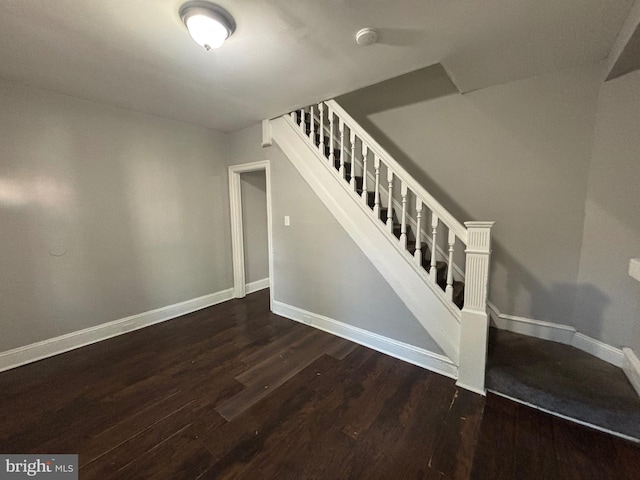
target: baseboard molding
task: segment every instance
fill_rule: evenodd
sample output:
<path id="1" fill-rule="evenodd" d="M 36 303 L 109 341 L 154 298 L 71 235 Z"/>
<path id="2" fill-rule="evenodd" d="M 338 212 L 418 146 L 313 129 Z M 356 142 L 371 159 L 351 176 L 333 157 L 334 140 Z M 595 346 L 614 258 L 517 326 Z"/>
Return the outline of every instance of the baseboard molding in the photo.
<path id="1" fill-rule="evenodd" d="M 508 315 L 501 313 L 497 307 L 490 302 L 488 302 L 491 320 L 492 325 L 500 329 L 509 331 L 542 339 L 570 345 L 572 337 L 576 332 L 575 328 L 565 325 L 531 319 L 523 317 Z"/>
<path id="2" fill-rule="evenodd" d="M 406 343 L 395 340 L 354 326 L 274 300 L 272 308 L 273 313 L 316 328 L 373 349 L 404 361 L 455 379 L 458 375 L 457 367 L 449 358 Z"/>
<path id="3" fill-rule="evenodd" d="M 488 302 L 492 325 L 500 329 L 572 346 L 614 365 L 619 367 L 623 367 L 623 354 L 622 350 L 578 332 L 571 326 L 510 315 L 503 314 L 494 304 Z"/>
<path id="4" fill-rule="evenodd" d="M 630 348 L 623 348 L 623 353 L 624 357 L 623 364 L 623 369 L 629 380 L 632 385 L 640 397 L 640 361 L 635 354 Z"/>
<path id="5" fill-rule="evenodd" d="M 152 325 L 172 319 L 234 298 L 233 289 L 227 289 L 222 291 L 127 317 L 42 341 L 10 350 L 0 353 L 0 372 L 56 355 Z"/>
<path id="6" fill-rule="evenodd" d="M 270 287 L 270 281 L 269 277 L 263 279 L 254 281 L 246 284 L 245 289 L 245 294 L 250 294 Z"/>
<path id="7" fill-rule="evenodd" d="M 431 282 L 426 271 L 417 265 L 406 251 L 399 248 L 397 240 L 380 221 L 376 220 L 372 211 L 346 182 L 339 180 L 339 172 L 330 166 L 323 155 L 309 143 L 308 138 L 289 116 L 283 116 L 272 121 L 273 138 L 296 169 L 337 221 L 396 293 L 408 309 L 427 331 L 447 357 L 457 364 L 459 355 L 460 322 L 461 312 L 453 304 L 445 299 L 442 290 Z"/>
<path id="8" fill-rule="evenodd" d="M 580 333 L 576 333 L 572 339 L 571 345 L 585 352 L 595 356 L 605 361 L 618 367 L 622 368 L 623 364 L 623 353 L 621 349 L 612 346 L 598 340 L 592 338 Z"/>

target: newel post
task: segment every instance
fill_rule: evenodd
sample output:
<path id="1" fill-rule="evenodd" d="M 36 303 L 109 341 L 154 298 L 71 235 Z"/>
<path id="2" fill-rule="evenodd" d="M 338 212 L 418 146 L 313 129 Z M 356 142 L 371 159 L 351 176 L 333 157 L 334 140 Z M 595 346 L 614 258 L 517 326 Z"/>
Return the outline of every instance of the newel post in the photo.
<path id="1" fill-rule="evenodd" d="M 487 311 L 487 296 L 491 247 L 491 228 L 495 222 L 465 222 L 468 234 L 468 239 L 466 253 L 464 307 L 461 313 L 459 365 L 457 386 L 485 395 L 485 375 L 488 339 L 489 319 Z"/>

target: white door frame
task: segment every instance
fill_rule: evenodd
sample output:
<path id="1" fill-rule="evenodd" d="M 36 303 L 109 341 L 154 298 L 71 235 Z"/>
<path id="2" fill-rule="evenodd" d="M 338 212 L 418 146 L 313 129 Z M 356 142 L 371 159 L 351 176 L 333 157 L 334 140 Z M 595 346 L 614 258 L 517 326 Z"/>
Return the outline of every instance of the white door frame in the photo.
<path id="1" fill-rule="evenodd" d="M 232 254 L 233 267 L 234 291 L 234 298 L 242 298 L 246 296 L 245 266 L 242 209 L 241 182 L 240 174 L 248 172 L 265 171 L 266 182 L 268 248 L 270 300 L 272 304 L 274 296 L 273 285 L 273 267 L 271 199 L 270 162 L 267 160 L 228 166 L 229 176 L 230 212 L 231 224 Z"/>

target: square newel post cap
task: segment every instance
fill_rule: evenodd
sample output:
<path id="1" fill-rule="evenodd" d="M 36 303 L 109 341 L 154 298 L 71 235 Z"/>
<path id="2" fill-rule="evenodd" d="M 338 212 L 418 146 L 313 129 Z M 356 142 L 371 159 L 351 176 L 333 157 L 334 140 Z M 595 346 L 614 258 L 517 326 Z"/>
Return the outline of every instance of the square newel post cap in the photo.
<path id="1" fill-rule="evenodd" d="M 629 275 L 639 281 L 640 281 L 640 258 L 630 259 L 629 270 Z"/>
<path id="2" fill-rule="evenodd" d="M 465 226 L 469 229 L 482 228 L 491 229 L 496 222 L 494 221 L 466 221 L 468 222 L 464 222 Z"/>
<path id="3" fill-rule="evenodd" d="M 271 123 L 269 119 L 262 120 L 262 147 L 267 147 L 272 146 L 273 141 L 272 138 Z"/>
<path id="4" fill-rule="evenodd" d="M 492 221 L 490 222 L 475 221 L 471 222 L 464 222 L 468 232 L 467 253 L 483 253 L 487 254 L 491 252 L 491 234 L 490 236 L 491 228 L 496 223 Z"/>

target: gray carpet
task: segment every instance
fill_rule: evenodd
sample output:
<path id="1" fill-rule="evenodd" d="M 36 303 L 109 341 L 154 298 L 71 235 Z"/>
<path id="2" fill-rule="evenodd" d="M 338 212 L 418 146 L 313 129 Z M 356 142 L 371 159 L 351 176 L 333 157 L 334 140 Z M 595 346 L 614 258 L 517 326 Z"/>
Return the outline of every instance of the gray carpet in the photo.
<path id="1" fill-rule="evenodd" d="M 490 332 L 489 353 L 487 376 L 487 388 L 496 392 L 562 415 L 640 440 L 640 399 L 621 369 L 577 349 L 569 346 L 492 328 Z"/>

